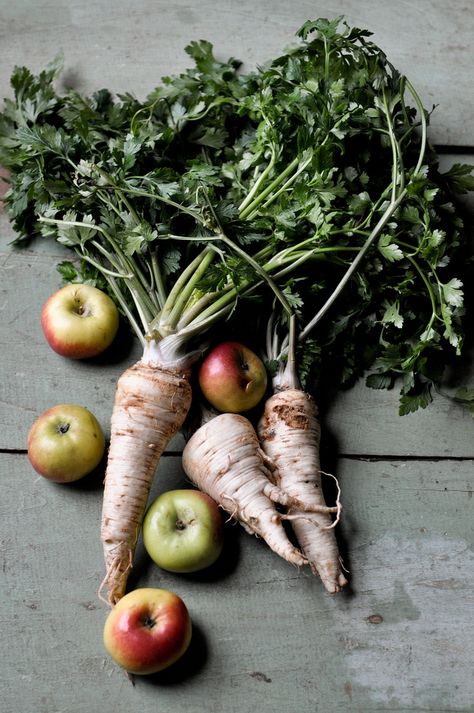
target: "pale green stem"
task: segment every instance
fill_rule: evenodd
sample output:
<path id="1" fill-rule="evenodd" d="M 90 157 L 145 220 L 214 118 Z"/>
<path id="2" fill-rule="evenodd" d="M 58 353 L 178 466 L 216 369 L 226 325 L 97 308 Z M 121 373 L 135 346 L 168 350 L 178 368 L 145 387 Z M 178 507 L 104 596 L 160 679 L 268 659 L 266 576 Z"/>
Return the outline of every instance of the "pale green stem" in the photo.
<path id="1" fill-rule="evenodd" d="M 268 274 L 267 270 L 258 263 L 255 259 L 250 256 L 236 244 L 223 234 L 217 236 L 242 257 L 247 262 L 252 266 L 255 271 L 268 285 L 282 305 L 286 312 L 290 315 L 291 309 L 287 300 L 276 284 Z"/>
<path id="2" fill-rule="evenodd" d="M 86 254 L 82 252 L 78 251 L 78 254 L 81 258 L 94 267 L 102 274 L 112 277 L 120 278 L 124 280 L 130 279 L 131 275 L 128 275 L 110 270 L 105 267 L 101 264 Z"/>
<path id="3" fill-rule="evenodd" d="M 347 283 L 357 269 L 365 254 L 404 198 L 406 193 L 406 188 L 394 202 L 390 204 L 372 231 L 357 255 L 332 293 L 321 308 L 300 333 L 299 338 L 302 341 L 329 309 L 345 287 Z"/>
<path id="4" fill-rule="evenodd" d="M 186 304 L 191 296 L 196 286 L 205 273 L 215 256 L 215 252 L 209 251 L 204 257 L 190 279 L 188 280 L 186 284 L 181 290 L 167 318 L 167 323 L 171 328 L 175 329 L 178 322 L 183 312 L 183 308 Z"/>
<path id="5" fill-rule="evenodd" d="M 413 266 L 416 270 L 423 281 L 427 289 L 428 294 L 430 299 L 432 311 L 432 317 L 429 322 L 428 329 L 432 326 L 435 318 L 442 320 L 437 313 L 437 309 L 435 297 L 433 290 L 426 276 L 423 271 L 419 266 L 415 259 L 409 255 L 405 255 L 405 256 Z M 439 285 L 439 281 L 435 273 L 435 276 Z"/>
<path id="6" fill-rule="evenodd" d="M 102 254 L 117 268 L 122 260 L 124 267 L 128 267 L 131 271 L 126 283 L 129 290 L 134 298 L 135 302 L 140 303 L 140 308 L 143 315 L 147 314 L 147 324 L 155 315 L 156 307 L 150 298 L 146 290 L 137 278 L 134 270 L 130 268 L 129 262 L 127 258 L 110 237 L 111 243 L 117 253 L 118 261 L 99 243 L 95 241 L 91 241 L 95 248 Z"/>
<path id="7" fill-rule="evenodd" d="M 162 309 L 166 301 L 166 291 L 164 285 L 161 271 L 158 260 L 157 252 L 156 251 L 152 253 L 151 260 L 151 267 L 155 282 L 155 287 L 157 295 L 160 308 Z"/>
<path id="8" fill-rule="evenodd" d="M 205 221 L 201 215 L 197 212 L 159 194 L 149 192 L 138 189 L 128 188 L 120 188 L 121 191 L 133 195 L 148 198 L 159 201 L 191 216 L 202 225 L 205 225 Z"/>
<path id="9" fill-rule="evenodd" d="M 148 310 L 150 319 L 154 312 L 154 304 L 150 299 L 146 291 L 136 278 L 136 273 L 140 271 L 132 260 L 133 270 L 130 266 L 130 260 L 119 247 L 116 242 L 108 232 L 96 224 L 90 224 L 83 221 L 77 221 L 49 218 L 40 215 L 37 220 L 44 223 L 74 227 L 81 227 L 95 230 L 103 235 L 111 245 L 118 257 L 118 261 L 99 243 L 95 240 L 91 240 L 91 244 L 107 258 L 117 271 L 124 268 L 130 272 L 124 277 L 131 282 L 128 285 L 131 292 L 132 290 L 131 284 L 136 295 L 140 295 L 139 299 L 143 300 L 144 304 L 141 305 L 141 311 L 143 314 Z"/>
<path id="10" fill-rule="evenodd" d="M 275 164 L 276 159 L 276 155 L 274 150 L 272 150 L 271 158 L 265 169 L 262 172 L 248 193 L 246 197 L 238 207 L 239 213 L 241 213 L 253 199 L 259 188 L 264 181 L 270 173 L 273 168 Z"/>
<path id="11" fill-rule="evenodd" d="M 176 302 L 179 298 L 181 293 L 185 288 L 188 282 L 192 279 L 193 275 L 201 263 L 210 252 L 214 256 L 214 251 L 207 246 L 183 271 L 176 281 L 167 298 L 160 316 L 160 328 L 168 331 L 174 329 L 174 326 L 170 324 L 170 316 Z"/>
<path id="12" fill-rule="evenodd" d="M 177 331 L 179 331 L 190 324 L 203 310 L 205 308 L 211 304 L 216 297 L 217 293 L 206 293 L 192 304 L 190 306 L 186 306 L 181 316 L 177 325 L 176 324 Z"/>
<path id="13" fill-rule="evenodd" d="M 297 374 L 296 363 L 296 318 L 293 314 L 290 319 L 289 330 L 289 342 L 287 350 L 287 359 L 285 367 L 281 375 L 277 375 L 274 385 L 281 389 L 300 389 L 301 387 Z"/>
<path id="14" fill-rule="evenodd" d="M 267 188 L 262 191 L 240 214 L 240 219 L 242 220 L 248 217 L 270 194 L 277 187 L 296 169 L 299 163 L 299 158 L 297 157 L 267 186 Z"/>
<path id="15" fill-rule="evenodd" d="M 123 311 L 130 323 L 135 333 L 139 339 L 143 347 L 145 346 L 145 339 L 142 331 L 132 312 L 129 307 L 124 298 L 120 290 L 116 284 L 114 278 L 106 275 L 106 279 L 108 283 Z"/>
<path id="16" fill-rule="evenodd" d="M 273 194 L 263 203 L 263 208 L 267 208 L 281 193 L 285 192 L 304 170 L 311 163 L 312 157 L 310 157 L 305 161 L 304 161 L 295 173 Z M 255 216 L 257 211 L 255 210 L 247 217 L 251 220 Z"/>
<path id="17" fill-rule="evenodd" d="M 329 309 L 342 291 L 351 277 L 357 269 L 365 254 L 388 221 L 404 199 L 407 193 L 407 189 L 405 186 L 400 192 L 396 199 L 392 200 L 375 226 L 352 263 L 328 299 L 321 308 L 300 333 L 299 338 L 302 341 Z M 406 79 L 406 83 L 414 97 L 421 115 L 422 133 L 418 160 L 412 176 L 416 176 L 420 169 L 422 164 L 426 148 L 426 119 L 423 107 L 417 94 L 410 83 Z M 393 132 L 391 134 L 391 141 L 396 142 Z"/>

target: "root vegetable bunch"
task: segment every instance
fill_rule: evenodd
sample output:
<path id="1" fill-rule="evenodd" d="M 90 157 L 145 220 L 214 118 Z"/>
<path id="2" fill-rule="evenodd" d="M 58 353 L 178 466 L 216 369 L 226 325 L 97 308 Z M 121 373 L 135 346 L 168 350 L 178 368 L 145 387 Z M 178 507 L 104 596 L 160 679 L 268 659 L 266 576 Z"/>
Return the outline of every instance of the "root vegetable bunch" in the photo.
<path id="1" fill-rule="evenodd" d="M 238 71 L 239 61 L 218 62 L 208 41 L 192 42 L 186 49 L 195 66 L 178 76 L 165 79 L 142 103 L 129 95 L 114 98 L 106 89 L 85 98 L 72 89 L 60 96 L 53 87 L 60 68 L 57 62 L 35 77 L 27 68 L 16 68 L 11 79 L 15 98 L 6 100 L 0 119 L 0 162 L 11 174 L 6 204 L 19 245 L 32 238 L 52 238 L 73 251 L 74 259 L 58 266 L 64 281 L 90 283 L 110 293 L 143 346 L 143 357 L 120 378 L 116 392 L 104 495 L 102 534 L 106 564 L 105 586 L 112 605 L 124 594 L 150 487 L 161 454 L 184 421 L 191 402 L 190 372 L 217 324 L 239 331 L 248 305 L 263 315 L 277 303 L 287 324 L 293 314 L 301 324 L 298 374 L 303 386 L 311 368 L 326 374 L 327 364 L 343 364 L 334 381 L 342 384 L 370 367 L 369 387 L 384 388 L 401 379 L 401 414 L 428 405 L 442 366 L 463 344 L 463 293 L 457 265 L 462 263 L 462 223 L 452 203 L 453 195 L 474 188 L 469 166 L 457 165 L 442 175 L 427 141 L 427 115 L 411 83 L 394 69 L 366 31 L 347 27 L 339 19 L 308 21 L 299 32 L 299 44 L 267 66 L 246 74 Z M 184 460 L 200 486 L 290 560 L 309 563 L 334 592 L 345 584 L 335 544 L 333 528 L 321 494 L 317 445 L 319 435 L 313 402 L 294 385 L 270 398 L 260 425 L 261 451 L 253 435 L 245 446 L 249 461 L 244 487 L 235 482 L 222 494 L 222 483 L 233 474 L 228 451 L 236 425 L 223 415 L 212 419 L 227 436 L 213 441 L 210 422 L 188 442 Z M 281 517 L 291 519 L 303 556 L 282 537 Z M 298 487 L 290 479 L 293 458 L 299 462 Z M 286 514 L 275 511 L 274 501 L 287 507 Z M 317 324 L 316 339 L 306 339 Z M 277 466 L 269 472 L 267 457 Z"/>

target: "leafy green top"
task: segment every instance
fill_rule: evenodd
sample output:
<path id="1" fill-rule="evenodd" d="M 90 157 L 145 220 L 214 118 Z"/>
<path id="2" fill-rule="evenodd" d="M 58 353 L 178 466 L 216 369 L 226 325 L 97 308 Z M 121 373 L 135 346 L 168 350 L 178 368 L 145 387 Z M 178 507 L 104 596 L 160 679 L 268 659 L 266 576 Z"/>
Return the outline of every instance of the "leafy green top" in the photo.
<path id="1" fill-rule="evenodd" d="M 474 189 L 471 167 L 458 164 L 442 175 L 426 134 L 428 116 L 410 83 L 396 71 L 365 30 L 348 27 L 338 19 L 305 22 L 293 49 L 251 73 L 240 73 L 238 60 L 218 61 L 207 41 L 192 42 L 186 49 L 195 66 L 175 77 L 166 77 L 143 103 L 129 95 L 114 97 L 104 89 L 87 98 L 72 90 L 61 96 L 53 88 L 60 66 L 57 61 L 35 78 L 26 68 L 16 68 L 12 76 L 13 100 L 7 98 L 0 120 L 0 162 L 12 172 L 7 208 L 20 243 L 36 235 L 51 237 L 72 248 L 81 259 L 58 266 L 65 280 L 86 280 L 109 290 L 143 342 L 179 334 L 180 346 L 224 317 L 237 326 L 245 314 L 245 300 L 258 298 L 264 321 L 276 298 L 285 315 L 297 314 L 303 339 L 300 348 L 301 375 L 339 363 L 341 384 L 371 368 L 367 383 L 374 388 L 387 388 L 401 376 L 401 414 L 413 411 L 431 401 L 431 385 L 439 381 L 446 361 L 461 350 L 463 339 L 463 226 L 453 202 L 456 194 Z"/>

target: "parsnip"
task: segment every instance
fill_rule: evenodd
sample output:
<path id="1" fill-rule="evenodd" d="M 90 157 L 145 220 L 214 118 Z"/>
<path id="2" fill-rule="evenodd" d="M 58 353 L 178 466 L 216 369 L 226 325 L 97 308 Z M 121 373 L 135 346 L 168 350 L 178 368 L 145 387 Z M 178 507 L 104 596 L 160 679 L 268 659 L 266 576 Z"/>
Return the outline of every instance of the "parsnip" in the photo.
<path id="1" fill-rule="evenodd" d="M 111 438 L 105 480 L 101 533 L 106 565 L 106 575 L 101 588 L 108 587 L 108 602 L 113 605 L 123 596 L 153 477 L 161 455 L 169 442 L 181 427 L 191 404 L 191 390 L 188 371 L 175 368 L 167 368 L 142 360 L 125 371 L 118 381 L 111 423 Z"/>
<path id="2" fill-rule="evenodd" d="M 319 458 L 320 428 L 317 416 L 317 409 L 313 399 L 300 389 L 291 388 L 274 394 L 266 402 L 264 412 L 257 428 L 261 445 L 264 451 L 276 466 L 277 481 L 282 489 L 293 499 L 304 502 L 307 508 L 316 511 L 310 514 L 302 512 L 298 508 L 292 507 L 288 510 L 288 515 L 299 544 L 310 565 L 313 572 L 319 574 L 326 589 L 330 592 L 338 592 L 348 583 L 343 573 L 332 521 L 330 514 L 335 508 L 328 508 L 324 513 L 325 501 L 321 485 L 321 474 Z"/>
<path id="3" fill-rule="evenodd" d="M 300 509 L 306 506 L 284 492 L 271 481 L 273 465 L 262 451 L 254 428 L 248 419 L 239 414 L 223 413 L 205 422 L 191 437 L 183 452 L 183 468 L 192 482 L 209 495 L 225 510 L 242 524 L 247 531 L 264 539 L 273 550 L 287 561 L 299 566 L 307 563 L 306 559 L 289 541 L 281 521 L 282 516 L 275 507 L 276 503 L 289 507 L 296 505 Z"/>

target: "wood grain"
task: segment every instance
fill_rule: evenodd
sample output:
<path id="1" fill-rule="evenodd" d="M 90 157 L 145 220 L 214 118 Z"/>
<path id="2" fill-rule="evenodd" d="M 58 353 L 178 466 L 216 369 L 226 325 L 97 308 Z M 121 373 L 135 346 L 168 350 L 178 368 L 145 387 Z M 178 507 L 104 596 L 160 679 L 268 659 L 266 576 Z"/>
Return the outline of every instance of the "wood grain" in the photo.
<path id="1" fill-rule="evenodd" d="M 344 493 L 344 518 L 339 534 L 346 565 L 351 573 L 351 591 L 334 598 L 324 593 L 319 580 L 286 564 L 259 541 L 229 522 L 223 558 L 210 571 L 185 577 L 161 571 L 149 561 L 140 545 L 130 586 L 159 586 L 178 592 L 188 605 L 196 627 L 189 655 L 166 674 L 130 681 L 107 657 L 100 637 L 108 609 L 95 596 L 103 571 L 99 532 L 101 484 L 98 474 L 72 486 L 56 486 L 35 475 L 24 456 L 8 455 L 0 460 L 3 505 L 0 520 L 0 551 L 2 574 L 0 581 L 1 620 L 4 651 L 0 692 L 3 713 L 89 713 L 99 707 L 104 712 L 135 710 L 151 713 L 158 709 L 182 713 L 209 711 L 249 711 L 255 706 L 266 713 L 280 710 L 286 713 L 402 711 L 470 711 L 474 693 L 471 665 L 474 654 L 474 574 L 471 464 L 368 462 L 342 458 L 338 473 Z M 185 484 L 178 458 L 164 458 L 152 494 Z"/>

